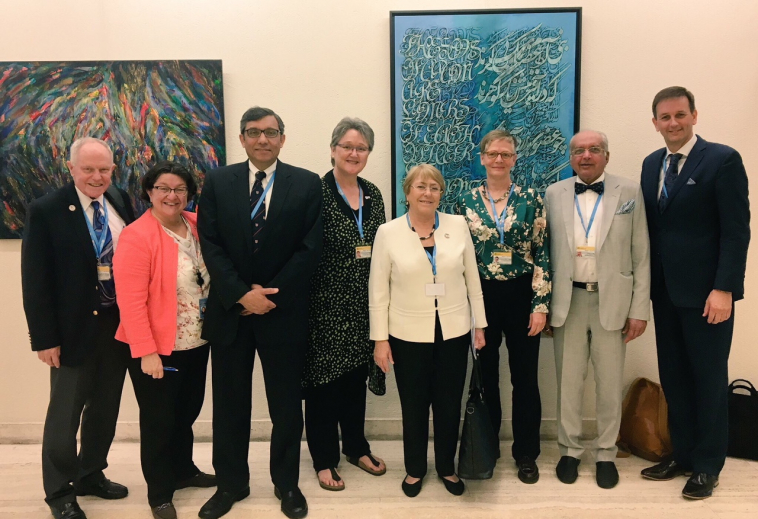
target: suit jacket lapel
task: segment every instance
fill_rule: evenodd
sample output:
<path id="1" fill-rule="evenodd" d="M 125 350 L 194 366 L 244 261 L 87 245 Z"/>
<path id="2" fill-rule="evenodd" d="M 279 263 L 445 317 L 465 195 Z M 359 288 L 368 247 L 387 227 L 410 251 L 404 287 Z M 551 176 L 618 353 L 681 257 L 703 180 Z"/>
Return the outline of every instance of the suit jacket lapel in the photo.
<path id="1" fill-rule="evenodd" d="M 670 207 L 672 201 L 681 189 L 688 181 L 705 155 L 706 142 L 698 136 L 697 140 L 692 150 L 688 156 L 681 171 L 680 171 L 669 195 L 669 200 L 666 206 L 666 208 Z"/>
<path id="2" fill-rule="evenodd" d="M 571 182 L 565 182 L 564 191 L 561 195 L 562 214 L 566 232 L 566 236 L 568 240 L 568 249 L 573 256 L 574 249 L 574 184 Z"/>
<path id="3" fill-rule="evenodd" d="M 249 169 L 249 163 L 246 161 L 240 164 L 237 170 L 233 176 L 230 188 L 232 193 L 232 198 L 237 209 L 241 227 L 245 236 L 245 240 L 248 246 L 248 250 L 252 251 L 252 235 L 250 198 Z"/>
<path id="4" fill-rule="evenodd" d="M 605 183 L 605 187 L 602 204 L 603 210 L 603 215 L 601 224 L 597 238 L 596 247 L 599 252 L 608 233 L 617 209 L 620 198 L 620 184 L 613 176 L 606 173 Z"/>
<path id="5" fill-rule="evenodd" d="M 276 168 L 276 174 L 272 191 L 271 197 L 266 220 L 275 220 L 283 208 L 289 190 L 291 186 L 290 166 L 279 161 Z M 267 232 L 268 225 L 264 227 L 264 233 Z"/>
<path id="6" fill-rule="evenodd" d="M 106 191 L 104 195 L 108 201 L 112 208 L 113 207 L 124 222 L 127 226 L 132 221 L 126 211 L 125 205 L 120 193 L 118 191 L 114 186 L 110 186 Z"/>
<path id="7" fill-rule="evenodd" d="M 642 187 L 645 200 L 648 207 L 657 207 L 658 199 L 658 188 L 660 180 L 660 173 L 666 150 L 665 148 L 664 148 L 656 152 L 652 160 L 655 167 L 651 167 L 644 171 L 643 172 Z M 650 218 L 651 214 L 648 214 L 648 218 Z"/>
<path id="8" fill-rule="evenodd" d="M 65 206 L 61 208 L 62 213 L 61 217 L 68 220 L 67 228 L 72 230 L 76 238 L 80 243 L 82 248 L 87 250 L 87 256 L 92 258 L 93 263 L 97 261 L 95 255 L 95 251 L 85 218 L 86 217 L 79 198 L 73 183 L 66 186 Z"/>

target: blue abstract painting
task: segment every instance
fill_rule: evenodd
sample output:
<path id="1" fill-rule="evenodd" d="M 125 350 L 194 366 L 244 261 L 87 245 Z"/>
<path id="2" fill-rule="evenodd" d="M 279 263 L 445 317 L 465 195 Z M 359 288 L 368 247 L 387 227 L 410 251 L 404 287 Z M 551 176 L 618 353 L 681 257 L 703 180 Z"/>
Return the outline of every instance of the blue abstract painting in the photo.
<path id="1" fill-rule="evenodd" d="M 408 170 L 416 164 L 429 163 L 441 170 L 447 185 L 439 209 L 450 213 L 458 194 L 480 184 L 485 177 L 478 147 L 483 135 L 494 129 L 506 129 L 518 138 L 518 160 L 512 172 L 515 183 L 544 191 L 552 182 L 571 175 L 568 144 L 571 137 L 578 129 L 579 105 L 581 8 L 531 10 L 391 12 L 392 134 L 393 215 L 406 212 L 402 183 Z"/>
<path id="2" fill-rule="evenodd" d="M 71 179 L 66 163 L 72 142 L 81 137 L 90 136 L 103 139 L 112 146 L 116 167 L 112 183 L 127 190 L 131 194 L 138 215 L 146 209 L 139 197 L 141 176 L 159 160 L 171 160 L 183 163 L 195 174 L 201 186 L 205 172 L 226 163 L 223 102 L 222 65 L 220 60 L 163 61 L 31 62 L 0 62 L 0 238 L 21 238 L 26 208 L 31 201 L 68 183 Z"/>

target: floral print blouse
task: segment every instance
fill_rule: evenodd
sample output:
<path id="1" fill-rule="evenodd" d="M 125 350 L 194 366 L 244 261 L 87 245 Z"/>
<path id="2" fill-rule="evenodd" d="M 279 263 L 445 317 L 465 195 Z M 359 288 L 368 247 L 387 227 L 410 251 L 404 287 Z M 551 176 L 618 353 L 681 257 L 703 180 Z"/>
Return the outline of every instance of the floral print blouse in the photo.
<path id="1" fill-rule="evenodd" d="M 551 294 L 551 286 L 549 262 L 549 243 L 547 235 L 545 209 L 541 196 L 533 189 L 514 185 L 513 191 L 507 203 L 506 217 L 504 225 L 504 245 L 500 245 L 500 236 L 493 218 L 487 209 L 489 202 L 483 195 L 479 187 L 473 189 L 460 195 L 456 204 L 456 212 L 466 218 L 472 237 L 475 249 L 480 278 L 490 280 L 503 280 L 512 279 L 528 273 L 532 273 L 532 313 L 548 313 Z M 499 251 L 512 252 L 512 263 L 508 265 L 498 264 L 492 254 Z"/>

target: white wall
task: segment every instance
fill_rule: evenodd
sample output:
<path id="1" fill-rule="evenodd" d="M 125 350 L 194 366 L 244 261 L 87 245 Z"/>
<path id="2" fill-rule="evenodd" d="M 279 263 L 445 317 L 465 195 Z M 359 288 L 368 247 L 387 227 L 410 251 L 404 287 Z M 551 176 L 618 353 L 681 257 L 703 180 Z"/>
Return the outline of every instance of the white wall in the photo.
<path id="1" fill-rule="evenodd" d="M 0 61 L 49 60 L 178 59 L 222 59 L 229 163 L 245 159 L 234 129 L 243 111 L 254 104 L 275 108 L 287 124 L 288 140 L 281 156 L 285 161 L 323 173 L 329 169 L 329 138 L 334 124 L 345 115 L 362 117 L 375 128 L 377 141 L 364 175 L 381 188 L 388 206 L 390 198 L 390 121 L 389 11 L 471 8 L 563 7 L 582 6 L 581 127 L 601 129 L 609 135 L 611 151 L 610 172 L 638 179 L 642 157 L 663 144 L 651 123 L 650 100 L 660 88 L 681 83 L 695 93 L 700 117 L 696 130 L 707 139 L 729 144 L 741 152 L 752 180 L 758 170 L 758 133 L 754 127 L 758 114 L 758 46 L 753 39 L 758 22 L 758 2 L 739 0 L 708 1 L 622 0 L 485 1 L 481 0 L 322 0 L 316 3 L 303 0 L 133 0 L 118 2 L 87 0 L 0 0 L 4 28 L 0 32 Z M 36 441 L 40 437 L 47 401 L 48 371 L 30 350 L 21 301 L 20 268 L 20 240 L 4 240 L 0 242 L 0 345 L 4 357 L 0 369 L 0 440 Z M 754 249 L 748 259 L 747 300 L 739 303 L 730 366 L 732 378 L 743 377 L 758 382 L 758 357 L 754 353 L 755 337 L 750 326 L 758 308 L 758 260 Z M 399 403 L 392 379 L 386 396 L 369 398 L 369 432 L 392 435 L 399 433 Z M 542 340 L 540 382 L 543 398 L 544 434 L 555 434 L 555 381 L 552 340 Z M 652 328 L 628 348 L 625 383 L 640 375 L 658 379 Z M 120 437 L 136 437 L 137 406 L 128 384 L 121 413 Z M 269 429 L 260 370 L 255 377 L 254 432 L 264 436 Z M 588 378 L 585 417 L 594 416 L 592 374 Z M 209 432 L 210 405 L 205 406 L 198 425 L 202 436 Z M 510 401 L 507 368 L 503 365 L 505 402 Z"/>

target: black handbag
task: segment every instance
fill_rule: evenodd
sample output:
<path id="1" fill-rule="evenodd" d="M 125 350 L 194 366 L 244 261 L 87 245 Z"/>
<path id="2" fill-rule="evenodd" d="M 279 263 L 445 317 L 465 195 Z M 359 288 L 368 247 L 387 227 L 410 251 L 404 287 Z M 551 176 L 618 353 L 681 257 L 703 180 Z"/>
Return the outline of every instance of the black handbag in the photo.
<path id="1" fill-rule="evenodd" d="M 733 457 L 758 460 L 758 391 L 749 381 L 742 379 L 736 379 L 728 387 L 728 411 L 729 415 L 728 426 L 729 431 L 727 455 Z"/>
<path id="2" fill-rule="evenodd" d="M 496 464 L 499 445 L 498 439 L 494 432 L 483 394 L 480 361 L 474 347 L 472 336 L 471 349 L 473 363 L 468 398 L 465 408 L 465 414 L 459 449 L 458 474 L 459 478 L 479 480 L 491 478 Z"/>

